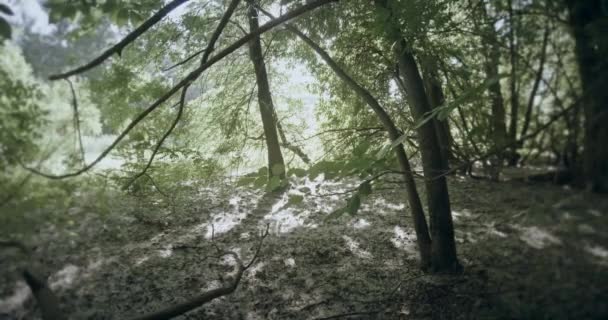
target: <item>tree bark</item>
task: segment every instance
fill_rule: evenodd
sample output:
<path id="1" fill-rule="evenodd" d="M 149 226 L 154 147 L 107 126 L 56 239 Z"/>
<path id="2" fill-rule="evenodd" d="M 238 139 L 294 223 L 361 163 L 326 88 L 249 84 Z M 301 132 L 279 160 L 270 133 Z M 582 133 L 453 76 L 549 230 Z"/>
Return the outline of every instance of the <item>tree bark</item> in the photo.
<path id="1" fill-rule="evenodd" d="M 607 17 L 601 0 L 588 0 L 584 1 L 564 0 L 570 12 L 569 20 L 575 40 L 575 50 L 583 92 L 583 108 L 585 121 L 584 128 L 584 160 L 583 167 L 585 182 L 588 188 L 595 192 L 608 193 L 608 132 L 608 126 L 606 122 L 608 118 L 608 65 L 606 58 L 608 51 L 608 35 L 605 31 Z"/>
<path id="2" fill-rule="evenodd" d="M 449 168 L 449 162 L 455 158 L 452 152 L 452 146 L 453 140 L 448 119 L 440 120 L 434 117 L 432 120 L 438 137 L 442 156 L 445 162 L 444 164 L 445 168 Z M 436 70 L 431 69 L 426 72 L 424 79 L 424 83 L 430 104 L 432 110 L 442 106 L 445 102 L 445 97 L 440 80 L 439 79 Z"/>
<path id="3" fill-rule="evenodd" d="M 264 132 L 267 148 L 268 172 L 269 182 L 272 178 L 277 177 L 282 180 L 285 178 L 285 166 L 278 138 L 275 117 L 275 112 L 271 93 L 262 49 L 260 36 L 255 36 L 249 43 L 249 48 L 250 58 L 254 67 L 256 77 L 258 92 L 258 101 Z M 253 0 L 248 0 L 248 19 L 251 33 L 259 28 L 258 13 Z"/>

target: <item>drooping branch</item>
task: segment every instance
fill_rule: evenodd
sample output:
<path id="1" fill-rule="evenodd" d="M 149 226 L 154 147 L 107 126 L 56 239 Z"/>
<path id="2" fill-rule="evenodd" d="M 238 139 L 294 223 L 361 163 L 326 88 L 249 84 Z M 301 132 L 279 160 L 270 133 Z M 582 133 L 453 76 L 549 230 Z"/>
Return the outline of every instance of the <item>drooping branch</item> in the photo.
<path id="1" fill-rule="evenodd" d="M 134 41 L 176 8 L 189 0 L 174 0 L 168 4 L 155 13 L 155 14 L 143 23 L 119 42 L 88 63 L 67 72 L 54 75 L 52 75 L 48 78 L 51 80 L 65 79 L 71 76 L 82 73 L 99 65 L 114 54 L 118 54 L 120 56 L 123 49 L 129 44 Z"/>
<path id="2" fill-rule="evenodd" d="M 183 113 L 184 108 L 185 104 L 185 99 L 188 87 L 184 87 L 178 104 L 178 111 L 176 116 L 170 127 L 169 127 L 165 133 L 158 142 L 149 159 L 145 167 L 128 182 L 124 187 L 124 189 L 128 189 L 136 180 L 145 174 L 152 164 L 153 160 L 165 141 L 173 131 L 179 122 Z"/>
<path id="3" fill-rule="evenodd" d="M 17 197 L 22 190 L 29 181 L 34 175 L 32 172 L 28 172 L 24 178 L 21 181 L 15 185 L 11 186 L 10 191 L 1 198 L 0 203 L 0 208 L 1 208 Z M 41 158 L 37 161 L 36 167 L 40 167 L 40 165 L 50 157 L 59 147 L 59 145 L 57 145 L 52 148 L 46 151 Z M 20 162 L 18 163 L 22 166 L 24 165 Z"/>
<path id="4" fill-rule="evenodd" d="M 337 2 L 340 0 L 317 0 L 306 4 L 261 26 L 256 30 L 241 38 L 215 55 L 210 57 L 208 61 L 192 71 L 183 79 L 175 85 L 132 120 L 123 131 L 93 162 L 74 172 L 58 175 L 45 173 L 33 168 L 21 164 L 24 169 L 41 176 L 51 179 L 63 179 L 77 176 L 90 170 L 108 155 L 129 133 L 134 128 L 152 112 L 172 97 L 176 93 L 184 87 L 189 85 L 199 77 L 206 70 L 218 62 L 244 45 L 256 36 L 262 34 L 283 23 L 329 3 Z"/>

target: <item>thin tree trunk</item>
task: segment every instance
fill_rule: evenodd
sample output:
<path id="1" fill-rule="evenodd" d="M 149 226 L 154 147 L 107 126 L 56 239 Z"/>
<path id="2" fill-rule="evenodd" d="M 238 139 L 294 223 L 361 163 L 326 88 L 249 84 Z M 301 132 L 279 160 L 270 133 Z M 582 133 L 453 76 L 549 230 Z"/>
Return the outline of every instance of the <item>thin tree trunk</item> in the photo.
<path id="1" fill-rule="evenodd" d="M 452 148 L 453 139 L 451 133 L 448 119 L 440 120 L 434 117 L 432 120 L 436 130 L 439 141 L 442 157 L 445 161 L 444 167 L 449 168 L 449 162 L 454 159 Z M 424 80 L 424 83 L 430 104 L 432 110 L 441 106 L 445 103 L 445 96 L 439 79 L 435 70 L 427 70 Z"/>
<path id="2" fill-rule="evenodd" d="M 268 77 L 263 55 L 260 36 L 255 36 L 249 43 L 249 48 L 250 58 L 254 67 L 256 76 L 258 92 L 258 101 L 264 132 L 267 148 L 268 170 L 269 181 L 274 177 L 279 177 L 282 181 L 285 177 L 285 166 L 284 161 L 280 147 L 275 120 L 275 112 L 269 85 Z M 254 5 L 253 0 L 248 0 L 248 19 L 251 33 L 259 28 L 258 16 L 258 12 Z"/>
<path id="3" fill-rule="evenodd" d="M 499 45 L 493 23 L 489 17 L 484 3 L 479 7 L 482 14 L 482 23 L 486 36 L 482 36 L 482 41 L 484 48 L 486 59 L 484 66 L 487 81 L 492 81 L 488 87 L 488 91 L 491 101 L 491 129 L 492 133 L 493 149 L 498 150 L 503 148 L 507 141 L 506 130 L 504 101 L 501 89 L 499 72 L 500 56 Z M 493 180 L 499 180 L 500 170 L 504 157 L 504 153 L 500 152 L 492 163 L 493 169 L 491 176 Z"/>
<path id="4" fill-rule="evenodd" d="M 457 258 L 449 196 L 446 178 L 444 174 L 447 170 L 439 145 L 439 140 L 432 122 L 428 122 L 417 128 L 425 179 L 430 220 L 430 225 L 432 244 L 432 268 L 439 272 L 456 270 L 460 268 Z M 407 49 L 405 41 L 401 40 L 396 43 L 394 50 L 398 60 L 400 74 L 406 88 L 409 106 L 415 121 L 421 121 L 426 113 L 432 111 L 424 89 L 424 85 L 416 62 L 412 54 Z"/>
<path id="5" fill-rule="evenodd" d="M 521 136 L 525 136 L 529 128 L 535 98 L 542 80 L 543 76 L 544 67 L 546 59 L 549 35 L 550 31 L 549 26 L 547 26 L 544 32 L 541 52 L 539 64 L 539 67 L 536 73 L 532 89 L 529 96 L 525 114 L 524 121 L 522 129 Z"/>
<path id="6" fill-rule="evenodd" d="M 565 0 L 570 12 L 570 24 L 573 30 L 575 42 L 575 49 L 583 91 L 584 115 L 585 120 L 584 129 L 584 173 L 586 186 L 595 192 L 608 193 L 608 148 L 606 142 L 608 138 L 608 96 L 608 63 L 605 58 L 608 53 L 608 34 L 598 29 L 602 27 L 601 20 L 605 18 L 601 0 L 589 0 L 583 1 Z"/>
<path id="7" fill-rule="evenodd" d="M 407 197 L 412 214 L 422 268 L 426 270 L 431 267 L 431 239 L 429 235 L 428 227 L 421 201 L 419 196 L 411 167 L 409 161 L 402 144 L 399 144 L 393 148 L 401 171 L 405 182 Z M 375 113 L 381 123 L 387 132 L 391 141 L 397 140 L 401 135 L 391 118 L 375 97 L 366 89 L 359 84 L 338 65 L 325 50 L 296 28 L 288 24 L 287 28 L 296 35 L 315 51 L 344 83 L 348 85 Z"/>
<path id="8" fill-rule="evenodd" d="M 431 265 L 434 272 L 451 272 L 461 269 L 457 256 L 447 182 L 444 174 L 447 170 L 439 145 L 439 140 L 432 122 L 428 121 L 417 128 L 419 142 L 425 179 L 430 220 L 431 241 Z M 407 45 L 400 29 L 394 25 L 392 20 L 382 22 L 387 26 L 387 34 L 392 38 L 388 40 L 394 43 L 393 48 L 399 68 L 399 72 L 406 91 L 410 110 L 415 121 L 420 122 L 431 109 L 417 62 Z M 391 5 L 385 0 L 376 0 L 379 9 L 390 11 Z"/>
<path id="9" fill-rule="evenodd" d="M 513 0 L 507 0 L 509 19 L 509 47 L 511 72 L 510 77 L 510 96 L 511 108 L 508 135 L 509 143 L 513 145 L 513 147 L 509 149 L 508 156 L 508 166 L 516 166 L 520 156 L 517 153 L 517 145 L 514 143 L 517 139 L 517 134 L 519 111 L 520 106 L 519 103 L 519 96 L 517 78 L 517 55 L 516 32 L 516 23 L 513 11 Z"/>

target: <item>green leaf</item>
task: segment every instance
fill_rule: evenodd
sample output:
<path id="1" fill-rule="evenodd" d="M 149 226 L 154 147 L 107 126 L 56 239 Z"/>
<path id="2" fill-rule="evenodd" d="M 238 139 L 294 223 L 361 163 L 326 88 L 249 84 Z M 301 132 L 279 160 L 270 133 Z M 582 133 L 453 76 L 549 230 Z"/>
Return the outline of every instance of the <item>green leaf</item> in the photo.
<path id="1" fill-rule="evenodd" d="M 361 203 L 360 195 L 356 192 L 349 200 L 345 209 L 350 215 L 354 215 L 357 214 L 358 210 L 360 209 Z"/>
<path id="2" fill-rule="evenodd" d="M 358 145 L 353 151 L 353 154 L 357 156 L 361 156 L 365 154 L 370 147 L 371 145 L 368 141 L 364 141 Z"/>
<path id="3" fill-rule="evenodd" d="M 288 203 L 291 205 L 295 205 L 299 204 L 303 202 L 304 198 L 302 195 L 292 194 L 290 194 L 288 198 Z"/>
<path id="4" fill-rule="evenodd" d="M 253 182 L 253 186 L 256 188 L 260 189 L 264 187 L 266 185 L 267 179 L 266 177 L 257 177 Z"/>
<path id="5" fill-rule="evenodd" d="M 280 187 L 281 187 L 282 182 L 280 177 L 278 176 L 274 176 L 269 180 L 268 185 L 268 189 L 272 190 L 276 190 Z"/>
<path id="6" fill-rule="evenodd" d="M 11 37 L 12 32 L 11 27 L 8 23 L 7 21 L 0 17 L 0 39 L 7 38 L 5 39 L 10 39 Z"/>
<path id="7" fill-rule="evenodd" d="M 266 176 L 268 172 L 266 171 L 268 170 L 266 166 L 259 168 L 257 172 L 258 175 L 261 176 Z"/>
<path id="8" fill-rule="evenodd" d="M 306 170 L 299 168 L 293 168 L 288 171 L 288 174 L 291 175 L 301 178 L 305 176 L 306 176 Z"/>
<path id="9" fill-rule="evenodd" d="M 272 175 L 276 176 L 281 175 L 284 173 L 285 173 L 285 166 L 281 164 L 275 164 L 271 167 L 271 171 Z"/>
<path id="10" fill-rule="evenodd" d="M 360 185 L 358 189 L 358 193 L 362 196 L 366 196 L 370 195 L 372 191 L 371 182 L 369 181 L 365 181 Z"/>
<path id="11" fill-rule="evenodd" d="M 376 159 L 380 159 L 384 158 L 390 149 L 392 144 L 390 143 L 385 142 L 377 153 L 376 155 Z"/>
<path id="12" fill-rule="evenodd" d="M 499 74 L 498 76 L 488 79 L 481 84 L 468 90 L 463 93 L 453 101 L 442 106 L 435 108 L 429 112 L 426 113 L 423 119 L 416 124 L 415 129 L 419 128 L 435 117 L 439 120 L 445 120 L 453 110 L 462 105 L 472 100 L 477 98 L 490 87 L 509 75 L 505 73 L 506 74 Z"/>
<path id="13" fill-rule="evenodd" d="M 246 186 L 250 184 L 255 182 L 256 180 L 256 178 L 254 177 L 247 177 L 247 176 L 239 179 L 236 184 L 238 186 Z"/>
<path id="14" fill-rule="evenodd" d="M 6 5 L 4 4 L 0 4 L 0 12 L 4 13 L 5 14 L 10 16 L 14 15 L 13 11 Z"/>
<path id="15" fill-rule="evenodd" d="M 341 208 L 332 212 L 323 219 L 326 220 L 333 220 L 337 219 L 347 212 L 345 208 Z"/>

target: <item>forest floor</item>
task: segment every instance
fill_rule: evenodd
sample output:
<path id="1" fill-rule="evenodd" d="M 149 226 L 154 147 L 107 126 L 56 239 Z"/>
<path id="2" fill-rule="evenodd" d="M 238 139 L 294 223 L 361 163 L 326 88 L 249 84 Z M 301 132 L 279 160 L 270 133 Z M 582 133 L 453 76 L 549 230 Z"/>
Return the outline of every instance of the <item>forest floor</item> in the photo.
<path id="1" fill-rule="evenodd" d="M 453 176 L 449 180 L 459 256 L 465 272 L 457 276 L 430 276 L 419 272 L 414 236 L 403 192 L 393 183 L 388 183 L 365 199 L 357 216 L 346 215 L 333 220 L 324 219 L 328 213 L 342 205 L 349 196 L 339 193 L 356 185 L 345 182 L 299 180 L 283 193 L 266 195 L 261 191 L 225 186 L 184 186 L 179 197 L 168 201 L 152 197 L 138 198 L 115 195 L 103 211 L 95 194 L 83 192 L 72 200 L 72 208 L 65 213 L 69 219 L 59 227 L 55 224 L 41 224 L 37 233 L 21 240 L 35 248 L 32 259 L 13 250 L 0 249 L 0 319 L 35 319 L 40 316 L 28 288 L 18 275 L 19 268 L 36 265 L 49 276 L 49 283 L 60 298 L 63 309 L 73 319 L 125 319 L 180 302 L 219 285 L 231 270 L 229 259 L 214 259 L 216 248 L 236 251 L 246 263 L 251 258 L 261 232 L 268 224 L 270 233 L 264 240 L 259 258 L 246 273 L 236 291 L 187 314 L 179 319 L 568 319 L 608 319 L 608 198 L 547 184 L 529 184 L 514 181 L 497 183 Z"/>

